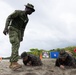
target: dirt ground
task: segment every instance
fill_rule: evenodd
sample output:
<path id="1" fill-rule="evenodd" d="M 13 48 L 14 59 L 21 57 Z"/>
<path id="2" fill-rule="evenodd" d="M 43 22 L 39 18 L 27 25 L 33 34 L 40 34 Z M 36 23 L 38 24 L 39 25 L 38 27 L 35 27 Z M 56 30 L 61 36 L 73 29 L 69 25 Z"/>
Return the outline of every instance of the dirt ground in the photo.
<path id="1" fill-rule="evenodd" d="M 42 59 L 43 65 L 44 66 L 38 66 L 34 67 L 24 66 L 21 59 L 20 61 L 19 59 L 19 63 L 22 64 L 22 68 L 15 71 L 14 71 L 10 69 L 9 68 L 9 63 L 10 65 L 9 60 L 4 60 L 0 61 L 0 75 L 76 75 L 76 69 L 71 69 L 69 68 L 64 70 L 54 66 L 55 64 L 55 59 Z"/>

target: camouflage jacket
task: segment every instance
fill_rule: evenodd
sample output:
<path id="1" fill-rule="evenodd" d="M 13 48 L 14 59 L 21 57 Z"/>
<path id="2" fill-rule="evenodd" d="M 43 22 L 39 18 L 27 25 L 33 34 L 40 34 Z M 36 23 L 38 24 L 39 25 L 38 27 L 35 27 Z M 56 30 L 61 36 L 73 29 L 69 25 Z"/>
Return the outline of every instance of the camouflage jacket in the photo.
<path id="1" fill-rule="evenodd" d="M 56 61 L 55 66 L 61 67 L 60 66 L 60 65 L 69 66 L 67 67 L 72 67 L 76 68 L 76 59 L 73 57 L 69 55 L 68 55 L 66 59 L 64 60 L 66 61 L 63 61 L 59 58 L 56 59 Z"/>
<path id="2" fill-rule="evenodd" d="M 25 11 L 17 10 L 16 10 L 10 15 L 9 15 L 6 21 L 6 25 L 5 23 L 6 27 L 11 26 L 12 26 L 20 30 L 21 30 L 22 34 L 23 34 L 26 26 L 28 22 L 28 17 L 26 13 L 25 15 Z"/>
<path id="3" fill-rule="evenodd" d="M 42 65 L 42 62 L 38 56 L 30 55 L 28 55 L 28 60 L 27 61 L 23 61 L 23 62 L 26 66 L 28 62 L 29 64 L 29 61 L 31 61 L 31 65 L 34 66 L 38 66 Z"/>

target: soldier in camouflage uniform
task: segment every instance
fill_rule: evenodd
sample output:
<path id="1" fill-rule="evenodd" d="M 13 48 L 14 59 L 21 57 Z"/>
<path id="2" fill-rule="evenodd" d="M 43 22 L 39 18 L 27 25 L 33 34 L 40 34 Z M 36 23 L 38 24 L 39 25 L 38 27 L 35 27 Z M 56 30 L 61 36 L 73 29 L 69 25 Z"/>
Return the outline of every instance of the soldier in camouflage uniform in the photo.
<path id="1" fill-rule="evenodd" d="M 28 4 L 24 6 L 26 7 L 24 11 L 20 10 L 15 10 L 15 12 L 8 16 L 7 20 L 6 21 L 5 28 L 3 32 L 6 36 L 7 32 L 9 35 L 10 42 L 12 45 L 12 51 L 10 61 L 11 63 L 9 67 L 12 68 L 20 68 L 21 66 L 21 65 L 17 63 L 18 59 L 18 51 L 20 46 L 20 42 L 23 40 L 24 32 L 25 29 L 28 22 L 28 15 L 32 14 L 35 10 L 33 5 L 28 3 Z"/>
<path id="2" fill-rule="evenodd" d="M 56 59 L 55 66 L 57 66 L 63 69 L 65 69 L 65 67 L 71 67 L 72 69 L 72 67 L 75 68 L 76 68 L 76 60 L 73 56 L 69 54 L 63 49 L 62 49 L 59 54 L 59 57 Z"/>
<path id="3" fill-rule="evenodd" d="M 24 52 L 21 54 L 21 57 L 23 60 L 24 65 L 31 66 L 41 66 L 42 64 L 42 62 L 39 57 L 31 54 L 26 54 L 28 53 Z"/>

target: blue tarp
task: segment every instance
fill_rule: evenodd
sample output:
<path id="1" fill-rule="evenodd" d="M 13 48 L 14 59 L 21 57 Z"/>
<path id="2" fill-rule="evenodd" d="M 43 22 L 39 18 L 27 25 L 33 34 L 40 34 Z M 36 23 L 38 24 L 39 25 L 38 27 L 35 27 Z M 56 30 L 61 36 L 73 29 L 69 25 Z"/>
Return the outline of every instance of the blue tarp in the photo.
<path id="1" fill-rule="evenodd" d="M 59 52 L 50 52 L 50 58 L 58 58 L 59 54 Z"/>

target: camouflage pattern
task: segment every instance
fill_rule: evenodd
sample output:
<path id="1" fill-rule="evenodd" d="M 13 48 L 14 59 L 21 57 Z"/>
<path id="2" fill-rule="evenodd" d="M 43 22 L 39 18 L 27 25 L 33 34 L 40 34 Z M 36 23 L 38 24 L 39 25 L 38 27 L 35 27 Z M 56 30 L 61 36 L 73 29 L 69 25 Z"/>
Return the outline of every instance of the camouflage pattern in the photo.
<path id="1" fill-rule="evenodd" d="M 42 64 L 42 63 L 41 59 L 37 56 L 30 54 L 28 56 L 28 60 L 27 61 L 23 61 L 23 62 L 25 65 L 30 61 L 31 61 L 31 65 L 34 66 L 41 66 Z"/>
<path id="2" fill-rule="evenodd" d="M 38 56 L 30 55 L 29 54 L 30 58 L 31 56 L 32 66 L 38 66 L 42 65 L 42 63 L 39 57 Z"/>
<path id="3" fill-rule="evenodd" d="M 21 40 L 22 41 L 24 35 L 24 31 L 26 26 L 28 22 L 28 17 L 25 13 L 25 11 L 17 10 L 15 10 L 15 12 L 8 16 L 7 20 L 6 21 L 6 27 L 9 27 L 9 33 L 8 31 L 9 35 L 10 42 L 12 45 L 12 52 L 10 62 L 17 62 L 18 60 L 18 52 L 20 45 Z"/>
<path id="4" fill-rule="evenodd" d="M 68 55 L 65 60 L 66 61 L 62 61 L 62 58 L 57 58 L 55 64 L 55 66 L 61 67 L 59 66 L 62 65 L 70 67 L 76 68 L 76 59 L 72 56 L 68 54 Z"/>
<path id="5" fill-rule="evenodd" d="M 18 29 L 19 30 L 21 30 L 21 34 L 22 38 L 24 35 L 24 31 L 29 19 L 28 18 L 28 17 L 25 13 L 25 11 L 17 10 L 15 10 L 15 12 L 8 16 L 7 20 L 6 21 L 6 27 L 11 26 L 12 26 Z"/>
<path id="6" fill-rule="evenodd" d="M 9 36 L 10 42 L 12 45 L 12 50 L 10 62 L 17 62 L 18 60 L 18 51 L 20 46 L 21 34 L 20 30 L 17 29 L 11 26 L 10 25 L 9 32 Z"/>

